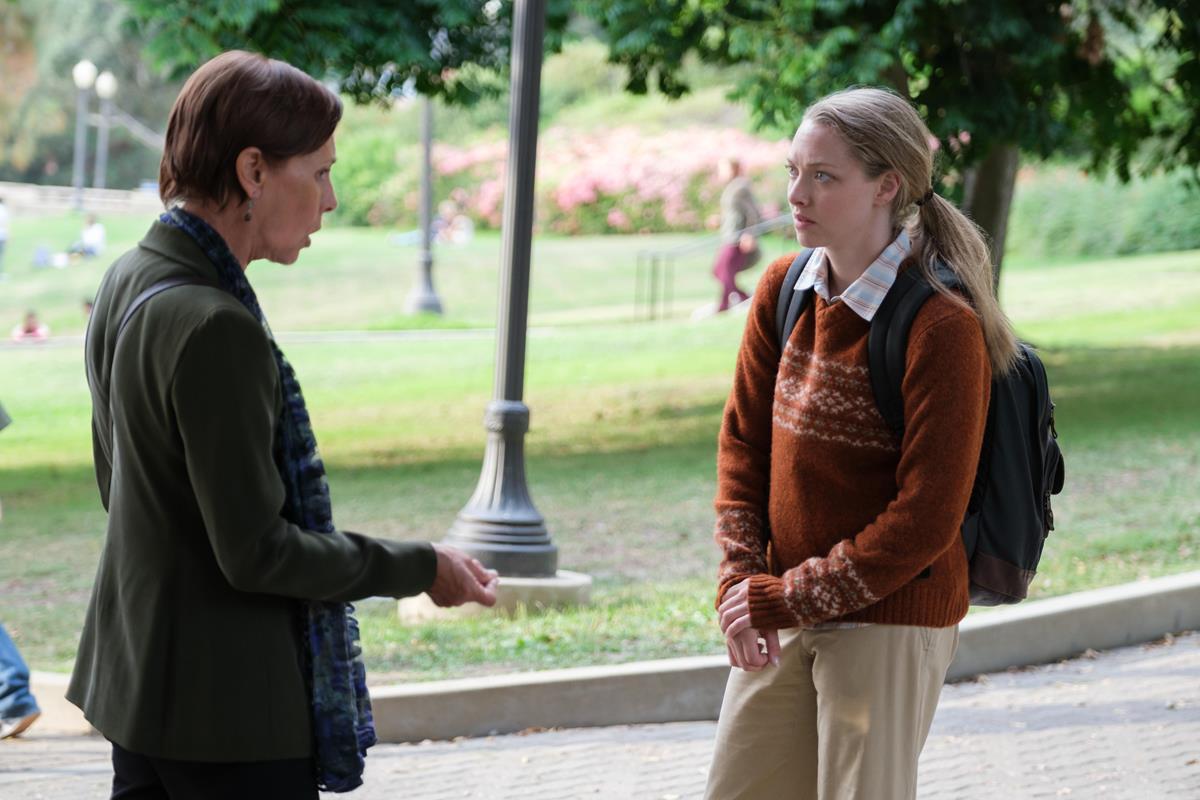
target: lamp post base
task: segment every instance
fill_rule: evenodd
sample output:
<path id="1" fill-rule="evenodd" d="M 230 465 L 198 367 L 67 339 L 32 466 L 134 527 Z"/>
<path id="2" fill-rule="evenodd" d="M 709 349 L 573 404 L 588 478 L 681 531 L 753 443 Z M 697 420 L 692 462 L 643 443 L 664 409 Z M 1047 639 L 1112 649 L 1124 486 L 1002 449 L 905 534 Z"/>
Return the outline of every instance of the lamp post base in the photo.
<path id="1" fill-rule="evenodd" d="M 432 275 L 432 254 L 429 248 L 428 238 L 424 239 L 419 260 L 419 272 L 417 281 L 408 294 L 405 303 L 405 309 L 408 314 L 426 312 L 441 315 L 443 311 L 442 304 L 433 286 Z"/>
<path id="2" fill-rule="evenodd" d="M 473 603 L 453 608 L 438 607 L 425 595 L 400 599 L 397 605 L 398 616 L 402 622 L 411 623 L 443 619 L 457 619 L 491 614 L 512 615 L 522 611 L 535 612 L 589 605 L 592 579 L 589 575 L 560 569 L 555 576 L 546 578 L 525 578 L 502 576 L 498 583 L 496 605 L 490 608 Z"/>
<path id="3" fill-rule="evenodd" d="M 405 302 L 405 312 L 410 314 L 421 313 L 432 313 L 440 315 L 443 313 L 443 306 L 438 296 L 429 288 L 418 285 L 407 295 Z"/>
<path id="4" fill-rule="evenodd" d="M 507 577 L 538 578 L 549 578 L 557 573 L 558 549 L 551 541 L 544 523 L 522 524 L 507 520 L 490 521 L 470 516 L 469 510 L 465 509 L 451 528 L 444 541 L 472 555 L 488 567 Z"/>
<path id="5" fill-rule="evenodd" d="M 534 505 L 528 493 L 524 465 L 523 440 L 529 425 L 529 410 L 521 401 L 495 400 L 487 408 L 484 422 L 488 437 L 480 479 L 471 500 L 459 513 L 444 541 L 469 553 L 504 576 L 550 578 L 557 573 L 558 548 L 552 543 L 543 518 Z"/>

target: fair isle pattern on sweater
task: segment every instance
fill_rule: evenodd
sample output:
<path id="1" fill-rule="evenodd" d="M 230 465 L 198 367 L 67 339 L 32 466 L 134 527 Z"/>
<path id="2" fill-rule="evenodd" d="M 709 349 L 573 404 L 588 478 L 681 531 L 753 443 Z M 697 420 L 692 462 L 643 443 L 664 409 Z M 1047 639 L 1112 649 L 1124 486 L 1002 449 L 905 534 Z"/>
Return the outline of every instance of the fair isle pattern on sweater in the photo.
<path id="1" fill-rule="evenodd" d="M 784 595 L 785 602 L 795 618 L 805 624 L 818 620 L 830 620 L 871 604 L 878 599 L 869 589 L 850 559 L 846 556 L 844 543 L 840 543 L 834 547 L 826 558 L 811 558 L 789 573 Z"/>
<path id="2" fill-rule="evenodd" d="M 899 452 L 899 443 L 878 411 L 871 385 L 869 367 L 859 364 L 848 364 L 825 359 L 810 351 L 794 349 L 790 340 L 783 352 L 781 376 L 776 385 L 773 419 L 775 425 L 801 436 L 842 443 L 851 447 L 876 449 L 888 452 Z"/>
<path id="3" fill-rule="evenodd" d="M 716 524 L 716 537 L 728 543 L 725 549 L 726 558 L 721 568 L 720 578 L 766 572 L 768 568 L 763 543 L 761 539 L 764 523 L 762 515 L 745 509 L 732 509 L 719 513 Z"/>
<path id="4" fill-rule="evenodd" d="M 830 303 L 818 296 L 800 318 L 781 356 L 776 330 L 776 303 L 793 256 L 783 256 L 770 266 L 755 292 L 719 437 L 715 538 L 724 555 L 719 571 L 718 604 L 732 585 L 748 579 L 751 626 L 761 631 L 829 623 L 875 623 L 940 627 L 956 624 L 968 611 L 967 568 L 960 528 L 971 490 L 987 415 L 990 369 L 980 323 L 971 310 L 943 296 L 932 297 L 920 310 L 910 332 L 904 388 L 905 433 L 901 440 L 893 435 L 875 409 L 867 357 L 869 325 L 848 303 Z"/>

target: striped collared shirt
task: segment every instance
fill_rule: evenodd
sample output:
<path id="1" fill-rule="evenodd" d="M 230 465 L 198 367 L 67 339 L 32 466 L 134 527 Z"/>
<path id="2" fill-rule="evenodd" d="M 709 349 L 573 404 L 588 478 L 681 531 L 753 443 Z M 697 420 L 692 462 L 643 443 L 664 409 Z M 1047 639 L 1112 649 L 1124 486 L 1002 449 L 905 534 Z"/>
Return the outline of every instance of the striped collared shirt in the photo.
<path id="1" fill-rule="evenodd" d="M 863 274 L 839 295 L 831 298 L 828 286 L 828 276 L 829 262 L 824 248 L 816 247 L 794 288 L 797 292 L 812 289 L 828 303 L 844 301 L 850 309 L 866 321 L 870 322 L 895 280 L 899 266 L 911 253 L 911 242 L 907 231 L 902 229 L 899 234 L 866 270 Z"/>

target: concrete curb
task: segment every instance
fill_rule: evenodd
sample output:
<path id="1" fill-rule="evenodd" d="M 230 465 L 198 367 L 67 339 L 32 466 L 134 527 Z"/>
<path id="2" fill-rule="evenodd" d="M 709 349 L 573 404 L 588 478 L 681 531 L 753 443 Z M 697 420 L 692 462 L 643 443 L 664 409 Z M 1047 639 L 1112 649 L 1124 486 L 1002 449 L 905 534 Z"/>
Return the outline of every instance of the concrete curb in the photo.
<path id="1" fill-rule="evenodd" d="M 1165 635 L 1200 629 L 1200 570 L 1178 575 L 1066 595 L 969 617 L 960 627 L 960 648 L 948 674 L 948 680 L 955 681 L 983 673 L 1062 660 L 1088 650 L 1105 650 L 1159 639 Z"/>
<path id="2" fill-rule="evenodd" d="M 35 723 L 37 733 L 50 733 L 64 735 L 94 735 L 98 733 L 85 718 L 81 710 L 66 700 L 65 696 L 70 676 L 66 674 L 40 671 L 32 671 L 30 677 L 30 690 L 34 695 L 43 715 Z"/>
<path id="3" fill-rule="evenodd" d="M 505 733 L 532 728 L 585 727 L 714 719 L 720 704 L 729 667 L 724 658 L 705 656 L 596 667 L 571 668 L 474 679 L 453 680 L 374 689 L 371 695 L 378 737 L 385 742 L 403 742 Z"/>
<path id="4" fill-rule="evenodd" d="M 725 656 L 707 656 L 424 683 L 371 689 L 379 741 L 393 743 L 506 733 L 532 728 L 607 726 L 716 719 L 729 670 Z M 1154 640 L 1167 634 L 1200 629 L 1200 571 L 1074 594 L 971 615 L 960 627 L 960 646 L 947 678 L 951 682 L 984 673 L 1066 659 L 1089 649 L 1102 650 Z M 57 730 L 91 730 L 81 714 L 58 695 L 66 687 L 66 676 L 35 672 L 32 684 L 45 713 L 39 723 Z"/>
<path id="5" fill-rule="evenodd" d="M 729 668 L 725 656 L 708 656 L 426 683 L 374 689 L 372 695 L 377 733 L 383 742 L 405 742 L 514 732 L 529 728 L 603 726 L 717 719 Z M 972 615 L 960 625 L 960 646 L 947 678 L 953 682 L 988 672 L 1061 660 L 1091 649 L 1100 650 L 1154 640 L 1170 633 L 1200 629 L 1200 571 L 1073 594 Z"/>

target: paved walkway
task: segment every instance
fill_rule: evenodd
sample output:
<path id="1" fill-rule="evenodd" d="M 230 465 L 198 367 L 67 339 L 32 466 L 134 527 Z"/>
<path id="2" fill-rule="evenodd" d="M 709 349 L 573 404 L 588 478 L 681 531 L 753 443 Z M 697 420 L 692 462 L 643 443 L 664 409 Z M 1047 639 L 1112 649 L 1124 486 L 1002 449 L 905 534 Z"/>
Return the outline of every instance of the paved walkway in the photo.
<path id="1" fill-rule="evenodd" d="M 1200 633 L 1162 643 L 1126 648 L 1050 666 L 997 674 L 946 688 L 922 762 L 920 797 L 924 800 L 975 800 L 1043 798 L 1200 799 Z M 682 800 L 701 796 L 714 733 L 713 723 L 674 724 L 555 731 L 450 742 L 378 746 L 368 759 L 367 786 L 349 795 L 357 800 L 471 798 L 482 800 L 572 800 L 576 798 Z M 25 739 L 0 743 L 0 800 L 88 800 L 106 798 L 110 778 L 106 743 L 94 738 L 38 736 L 36 726 Z"/>

